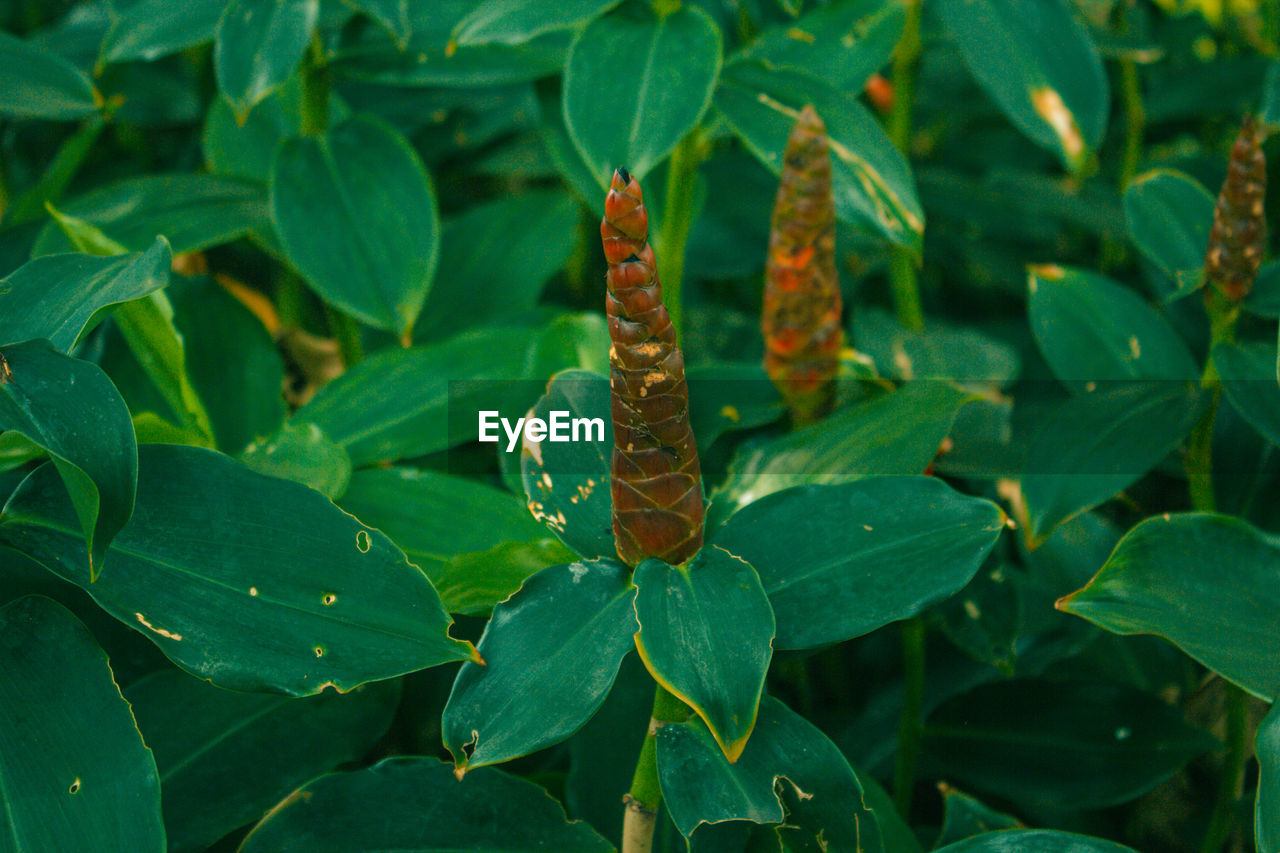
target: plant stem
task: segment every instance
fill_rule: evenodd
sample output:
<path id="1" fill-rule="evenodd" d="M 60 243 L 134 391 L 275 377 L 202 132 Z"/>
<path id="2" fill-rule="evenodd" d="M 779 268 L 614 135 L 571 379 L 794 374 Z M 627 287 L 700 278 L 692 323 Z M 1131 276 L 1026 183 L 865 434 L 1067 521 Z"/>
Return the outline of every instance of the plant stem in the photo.
<path id="1" fill-rule="evenodd" d="M 349 369 L 353 367 L 363 359 L 363 349 L 358 322 L 340 310 L 326 303 L 325 311 L 331 333 L 335 339 L 345 367 Z"/>
<path id="2" fill-rule="evenodd" d="M 1124 149 L 1119 182 L 1119 187 L 1122 192 L 1134 178 L 1142 158 L 1146 119 L 1137 65 L 1133 59 L 1124 59 L 1120 61 L 1121 81 L 1121 93 L 1126 117 Z"/>
<path id="3" fill-rule="evenodd" d="M 683 317 L 682 284 L 686 246 L 695 216 L 694 203 L 696 173 L 703 154 L 703 147 L 699 131 L 695 128 L 677 145 L 668 162 L 664 203 L 658 238 L 658 273 L 662 288 L 662 298 L 676 332 L 677 339 L 681 338 Z"/>
<path id="4" fill-rule="evenodd" d="M 329 97 L 331 87 L 324 48 L 318 32 L 313 38 L 305 56 L 302 77 L 301 120 L 301 130 L 304 135 L 317 135 L 327 130 L 329 113 Z"/>
<path id="5" fill-rule="evenodd" d="M 909 158 L 916 64 L 921 50 L 920 26 L 921 18 L 921 0 L 907 0 L 904 30 L 895 52 L 892 69 L 893 95 L 892 107 L 887 124 L 888 135 L 904 156 Z M 924 331 L 924 320 L 917 275 L 915 254 L 909 247 L 895 246 L 892 251 L 889 273 L 892 296 L 898 321 L 904 326 L 916 332 Z"/>
<path id="6" fill-rule="evenodd" d="M 903 707 L 899 722 L 898 747 L 894 778 L 894 802 L 904 820 L 909 819 L 915 783 L 915 776 L 922 730 L 922 714 L 925 672 L 925 630 L 923 620 L 919 617 L 914 617 L 902 623 L 902 641 L 904 657 L 904 692 Z"/>
<path id="7" fill-rule="evenodd" d="M 651 853 L 656 824 L 656 820 L 662 797 L 658 776 L 656 757 L 656 734 L 661 727 L 669 723 L 678 723 L 688 718 L 691 712 L 688 706 L 659 685 L 656 689 L 653 707 L 647 733 L 640 752 L 630 790 L 625 799 L 625 812 L 621 853 Z"/>
<path id="8" fill-rule="evenodd" d="M 1218 343 L 1233 341 L 1238 309 L 1210 283 L 1205 287 L 1206 307 L 1211 323 L 1210 350 L 1200 385 L 1212 394 L 1208 409 L 1194 429 L 1189 443 L 1186 465 L 1193 508 L 1200 512 L 1214 512 L 1216 507 L 1212 476 L 1212 440 L 1217 411 L 1221 396 L 1221 386 L 1213 356 L 1213 349 Z M 1250 751 L 1247 728 L 1248 696 L 1234 684 L 1226 683 L 1224 696 L 1227 718 L 1227 746 L 1212 814 L 1201 847 L 1202 853 L 1219 853 L 1234 829 L 1236 804 L 1242 791 L 1244 774 Z"/>

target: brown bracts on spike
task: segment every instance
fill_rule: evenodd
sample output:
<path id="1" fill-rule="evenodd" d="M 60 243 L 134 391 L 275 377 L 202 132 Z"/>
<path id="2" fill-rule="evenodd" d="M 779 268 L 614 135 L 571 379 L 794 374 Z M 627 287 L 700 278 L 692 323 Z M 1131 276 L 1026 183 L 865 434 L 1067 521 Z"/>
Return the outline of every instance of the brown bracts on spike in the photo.
<path id="1" fill-rule="evenodd" d="M 638 181 L 621 167 L 613 176 L 601 228 L 603 248 L 608 263 L 606 307 L 612 344 L 610 354 L 614 445 L 611 480 L 613 529 L 619 558 L 632 567 L 650 556 L 677 566 L 694 556 L 702 545 L 704 511 L 698 454 L 688 415 L 688 395 L 682 354 L 661 295 L 653 250 L 647 240 L 647 215 Z"/>
<path id="2" fill-rule="evenodd" d="M 1266 183 L 1265 158 L 1261 147 L 1265 134 L 1250 116 L 1245 119 L 1239 135 L 1231 150 L 1227 175 L 1217 201 L 1204 268 L 1206 283 L 1221 292 L 1231 303 L 1239 303 L 1249 294 L 1260 268 L 1266 237 L 1264 202 Z"/>
<path id="3" fill-rule="evenodd" d="M 825 125 L 812 107 L 806 106 L 798 117 L 785 150 L 783 170 L 772 218 L 761 323 L 765 341 L 764 367 L 790 407 L 796 424 L 814 421 L 830 408 L 844 339 L 841 324 L 841 294 L 835 266 L 834 239 L 835 218 L 832 191 L 832 171 Z"/>

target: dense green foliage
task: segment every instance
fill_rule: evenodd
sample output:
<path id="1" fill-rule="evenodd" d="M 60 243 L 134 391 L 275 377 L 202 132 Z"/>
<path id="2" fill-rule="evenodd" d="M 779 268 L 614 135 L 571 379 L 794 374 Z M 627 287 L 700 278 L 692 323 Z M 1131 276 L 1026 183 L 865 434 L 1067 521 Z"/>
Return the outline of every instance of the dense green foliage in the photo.
<path id="1" fill-rule="evenodd" d="M 1277 0 L 0 0 L 0 851 L 832 851 L 832 853 L 1280 853 L 1280 261 L 1271 261 L 1265 218 L 1266 134 L 1280 126 L 1280 3 Z M 599 418 L 604 429 L 565 443 L 499 429 L 488 444 L 480 417 Z M 766 372 L 764 330 L 821 363 L 807 403 L 781 385 L 813 366 L 803 360 Z"/>

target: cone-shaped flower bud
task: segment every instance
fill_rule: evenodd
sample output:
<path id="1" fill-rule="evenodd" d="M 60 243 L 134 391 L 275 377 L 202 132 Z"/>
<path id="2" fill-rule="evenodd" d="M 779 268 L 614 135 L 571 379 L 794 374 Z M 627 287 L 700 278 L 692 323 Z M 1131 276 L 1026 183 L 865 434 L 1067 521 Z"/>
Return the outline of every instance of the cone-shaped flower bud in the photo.
<path id="1" fill-rule="evenodd" d="M 791 408 L 796 423 L 807 423 L 821 416 L 831 405 L 844 337 L 841 322 L 841 294 L 835 266 L 834 239 L 835 221 L 829 146 L 824 123 L 811 106 L 806 106 L 799 115 L 786 147 L 781 179 L 772 218 L 763 303 L 762 326 L 766 348 L 764 367 Z"/>
<path id="2" fill-rule="evenodd" d="M 613 176 L 601 228 L 603 246 L 608 265 L 606 307 L 612 344 L 610 351 L 613 429 L 615 442 L 612 458 L 612 521 L 618 556 L 631 567 L 651 556 L 677 566 L 691 558 L 702 546 L 704 510 L 698 454 L 688 415 L 688 396 L 683 359 L 667 310 L 662 303 L 654 253 L 647 239 L 647 214 L 638 182 L 622 167 Z"/>
<path id="3" fill-rule="evenodd" d="M 1208 285 L 1219 290 L 1231 303 L 1239 303 L 1249 294 L 1260 268 L 1266 237 L 1264 206 L 1266 182 L 1265 159 L 1261 146 L 1265 134 L 1250 116 L 1245 119 L 1239 135 L 1231 150 L 1227 175 L 1217 200 L 1205 263 L 1205 278 Z"/>

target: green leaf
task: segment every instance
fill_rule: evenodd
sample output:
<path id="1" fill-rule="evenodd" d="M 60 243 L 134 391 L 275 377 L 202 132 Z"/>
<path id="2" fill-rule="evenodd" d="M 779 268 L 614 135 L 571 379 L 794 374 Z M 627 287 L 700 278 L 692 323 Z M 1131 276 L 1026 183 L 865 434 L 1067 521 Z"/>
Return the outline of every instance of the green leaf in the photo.
<path id="1" fill-rule="evenodd" d="M 1228 516 L 1190 513 L 1147 519 L 1124 536 L 1101 571 L 1083 588 L 1060 601 L 1058 607 L 1118 634 L 1152 633 L 1170 640 L 1190 656 L 1254 694 L 1272 701 L 1280 688 L 1280 538 L 1265 533 L 1240 520 Z"/>
<path id="2" fill-rule="evenodd" d="M 102 103 L 102 98 L 87 75 L 51 50 L 0 30 L 0 113 L 18 118 L 33 118 L 65 121 L 88 117 L 98 111 Z"/>
<path id="3" fill-rule="evenodd" d="M 316 423 L 328 438 L 345 448 L 356 466 L 425 455 L 476 438 L 477 406 L 472 404 L 506 392 L 508 383 L 495 381 L 520 377 L 530 333 L 520 328 L 488 327 L 463 333 L 443 343 L 425 347 L 389 349 L 372 356 L 325 385 L 313 399 L 294 414 L 292 423 Z"/>
<path id="4" fill-rule="evenodd" d="M 1205 399 L 1197 386 L 1187 382 L 1150 382 L 1114 383 L 1103 389 L 1073 397 L 1052 414 L 1030 441 L 1021 483 L 1031 521 L 1027 540 L 1033 547 L 1044 539 L 1057 525 L 1113 497 L 1148 473 L 1181 444 L 1200 416 Z"/>
<path id="5" fill-rule="evenodd" d="M 251 108 L 284 82 L 299 64 L 316 24 L 319 7 L 319 0 L 230 0 L 217 26 L 214 51 L 214 66 L 219 91 L 228 99 L 237 115 L 243 118 Z"/>
<path id="6" fill-rule="evenodd" d="M 1280 126 L 1280 61 L 1273 60 L 1268 64 L 1265 78 L 1261 104 L 1258 111 L 1258 117 L 1261 122 L 1272 129 Z"/>
<path id="7" fill-rule="evenodd" d="M 798 485 L 843 483 L 874 476 L 921 473 L 935 456 L 959 409 L 973 397 L 945 382 L 921 381 L 906 384 L 896 391 L 839 412 L 815 424 L 756 448 L 742 451 L 735 457 L 724 485 L 715 493 L 709 512 L 714 526 L 738 509 L 765 496 Z"/>
<path id="8" fill-rule="evenodd" d="M 91 584 L 72 514 L 49 465 L 29 476 L 4 507 L 0 536 L 70 582 L 83 587 L 108 612 L 154 641 L 177 665 L 224 688 L 311 695 L 330 685 L 340 690 L 474 655 L 470 644 L 448 638 L 449 619 L 425 576 L 380 532 L 368 528 L 307 487 L 255 473 L 213 451 L 173 445 L 143 445 L 139 450 L 138 495 L 133 518 L 113 543 L 109 570 Z"/>
<path id="9" fill-rule="evenodd" d="M 660 17 L 645 4 L 629 4 L 587 25 L 574 42 L 564 71 L 563 108 L 567 132 L 601 187 L 605 188 L 614 169 L 624 165 L 640 179 L 665 158 L 682 138 L 699 123 L 709 104 L 721 63 L 721 38 L 716 24 L 705 11 L 694 5 L 681 6 L 677 11 Z"/>
<path id="10" fill-rule="evenodd" d="M 368 16 L 387 31 L 400 49 L 406 48 L 413 31 L 413 21 L 410 14 L 410 0 L 346 0 L 347 4 Z"/>
<path id="11" fill-rule="evenodd" d="M 138 466 L 137 449 L 128 410 L 118 391 L 98 366 L 61 354 L 44 341 L 33 341 L 0 348 L 0 356 L 8 367 L 0 366 L 0 430 L 13 430 L 48 451 L 74 505 L 75 537 L 79 557 L 87 557 L 87 574 L 91 581 L 102 571 L 109 545 L 133 514 Z"/>
<path id="12" fill-rule="evenodd" d="M 539 0 L 483 0 L 453 27 L 452 39 L 460 46 L 491 44 L 518 45 L 549 32 L 576 28 L 599 17 L 618 4 L 619 0 L 566 0 L 557 4 L 554 14 L 548 14 L 548 8 Z"/>
<path id="13" fill-rule="evenodd" d="M 601 313 L 593 312 L 561 313 L 539 331 L 527 354 L 525 376 L 531 379 L 542 380 L 562 370 L 571 369 L 584 369 L 606 377 L 609 372 L 609 348 L 611 344 L 606 317 Z"/>
<path id="14" fill-rule="evenodd" d="M 581 208 L 577 201 L 566 192 L 534 190 L 472 207 L 445 224 L 440 244 L 439 270 L 449 273 L 440 275 L 432 286 L 414 330 L 414 340 L 424 343 L 444 338 L 463 327 L 516 319 L 530 312 L 537 303 L 548 280 L 565 267 L 578 242 Z"/>
<path id="15" fill-rule="evenodd" d="M 161 236 L 146 251 L 123 257 L 102 258 L 83 254 L 62 254 L 37 258 L 25 264 L 0 282 L 0 345 L 40 338 L 49 340 L 59 351 L 69 352 L 102 309 L 146 295 L 168 284 L 171 255 L 168 244 Z"/>
<path id="16" fill-rule="evenodd" d="M 685 723 L 664 725 L 658 732 L 658 770 L 665 804 L 676 827 L 686 837 L 702 825 L 735 819 L 775 825 L 787 817 L 788 827 L 778 830 L 796 832 L 787 839 L 797 841 L 801 835 L 823 840 L 829 850 L 856 850 L 879 853 L 883 850 L 875 815 L 866 807 L 861 784 L 838 748 L 816 727 L 772 697 L 762 699 L 756 730 L 737 763 L 729 763 L 702 722 L 695 718 Z M 814 844 L 800 849 L 822 849 Z"/>
<path id="17" fill-rule="evenodd" d="M 528 573 L 512 576 L 512 565 L 491 553 L 492 562 L 470 562 L 471 574 L 457 571 L 452 564 L 454 557 L 486 551 L 502 543 L 531 543 L 542 540 L 546 533 L 517 497 L 471 479 L 408 468 L 392 468 L 357 471 L 340 503 L 345 510 L 388 535 L 432 581 L 449 612 L 462 612 L 476 607 L 483 590 L 482 609 L 486 610 L 515 591 Z"/>
<path id="18" fill-rule="evenodd" d="M 820 6 L 799 19 L 772 27 L 735 54 L 732 61 L 743 59 L 761 60 L 775 67 L 804 71 L 831 81 L 837 88 L 860 90 L 868 78 L 888 62 L 903 30 L 906 14 L 902 4 L 883 0 L 838 0 L 825 6 Z"/>
<path id="19" fill-rule="evenodd" d="M 496 606 L 477 648 L 485 664 L 467 663 L 460 670 L 441 719 L 445 744 L 452 754 L 459 773 L 522 756 L 566 739 L 586 722 L 605 699 L 626 653 L 632 648 L 636 625 L 633 607 L 635 592 L 625 567 L 615 561 L 601 560 L 549 567 L 528 579 L 517 593 Z"/>
<path id="20" fill-rule="evenodd" d="M 103 40 L 100 52 L 99 65 L 134 60 L 150 61 L 212 40 L 228 0 L 191 0 L 176 4 L 166 0 L 142 0 L 123 9 Z"/>
<path id="21" fill-rule="evenodd" d="M 1211 735 L 1188 724 L 1177 709 L 1145 692 L 1116 684 L 1018 679 L 985 684 L 946 701 L 929 715 L 924 726 L 923 753 L 941 773 L 964 784 L 1026 805 L 1057 808 L 1100 808 L 1130 801 L 1155 787 L 1196 756 L 1219 745 Z"/>
<path id="22" fill-rule="evenodd" d="M 941 481 L 930 477 L 878 477 L 840 485 L 795 487 L 769 495 L 740 509 L 712 536 L 712 542 L 756 567 L 777 619 L 776 649 L 810 648 L 859 636 L 919 613 L 963 588 L 973 577 L 998 538 L 1005 522 L 1003 511 L 988 501 L 961 495 Z"/>
<path id="23" fill-rule="evenodd" d="M 186 375 L 206 411 L 218 449 L 234 455 L 252 442 L 274 434 L 283 421 L 287 410 L 282 394 L 284 367 L 272 337 L 259 319 L 225 288 L 208 277 L 180 284 L 169 291 L 174 308 L 174 324 L 182 340 Z"/>
<path id="24" fill-rule="evenodd" d="M 1169 170 L 1153 170 L 1137 177 L 1125 188 L 1124 199 L 1125 216 L 1130 238 L 1144 256 L 1169 277 L 1179 292 L 1197 283 L 1202 275 L 1215 203 L 1214 196 L 1194 179 L 1182 173 Z"/>
<path id="25" fill-rule="evenodd" d="M 403 51 L 391 45 L 354 48 L 339 56 L 338 68 L 354 79 L 390 86 L 474 88 L 510 85 L 529 82 L 558 72 L 563 67 L 571 36 L 569 32 L 552 32 L 521 45 L 491 44 L 451 49 L 446 31 L 421 37 L 416 33 Z"/>
<path id="26" fill-rule="evenodd" d="M 916 379 L 941 379 L 968 384 L 1005 386 L 1017 378 L 1019 371 L 1019 356 L 1013 347 L 968 327 L 954 326 L 931 319 L 927 333 L 915 332 L 901 325 L 887 312 L 871 309 L 858 311 L 854 326 L 855 340 L 860 351 L 872 357 L 881 375 L 893 376 L 904 381 Z"/>
<path id="27" fill-rule="evenodd" d="M 302 79 L 300 74 L 292 77 L 273 93 L 258 103 L 242 121 L 238 120 L 230 103 L 223 97 L 216 98 L 206 114 L 201 143 L 205 161 L 210 171 L 216 174 L 267 185 L 276 149 L 282 141 L 300 134 L 302 114 Z"/>
<path id="28" fill-rule="evenodd" d="M 760 363 L 710 362 L 686 368 L 686 377 L 690 392 L 690 421 L 699 445 L 705 452 L 721 436 L 732 431 L 753 429 L 779 420 L 786 411 L 785 403 Z"/>
<path id="29" fill-rule="evenodd" d="M 582 370 L 569 370 L 556 375 L 532 410 L 533 415 L 547 420 L 553 411 L 567 411 L 570 418 L 598 418 L 606 425 L 600 440 L 571 442 L 523 442 L 521 452 L 521 472 L 530 511 L 567 546 L 586 559 L 602 557 L 616 558 L 617 554 L 612 528 L 612 506 L 609 488 L 612 450 L 610 389 L 608 380 L 598 374 Z"/>
<path id="30" fill-rule="evenodd" d="M 1221 343 L 1213 349 L 1212 357 L 1222 380 L 1222 386 L 1230 402 L 1253 427 L 1272 444 L 1280 445 L 1280 383 L 1277 379 L 1277 353 L 1273 346 L 1263 343 L 1241 344 Z"/>
<path id="31" fill-rule="evenodd" d="M 460 785 L 448 766 L 433 758 L 401 756 L 386 759 L 369 769 L 323 776 L 307 784 L 277 807 L 250 833 L 239 850 L 243 853 L 372 853 L 394 850 L 398 853 L 451 853 L 462 850 L 551 850 L 579 853 L 608 853 L 614 849 L 585 824 L 566 822 L 562 807 L 538 785 L 487 767 L 471 772 Z"/>
<path id="32" fill-rule="evenodd" d="M 1260 770 L 1255 819 L 1256 844 L 1258 853 L 1278 853 L 1280 849 L 1280 705 L 1272 709 L 1258 726 L 1254 748 L 1258 759 Z"/>
<path id="33" fill-rule="evenodd" d="M 1093 837 L 1053 830 L 1010 830 L 986 833 L 940 849 L 936 853 L 1135 853 L 1131 848 Z"/>
<path id="34" fill-rule="evenodd" d="M 1110 107 L 1110 90 L 1100 56 L 1085 27 L 1077 21 L 1066 1 L 1058 0 L 940 0 L 937 11 L 974 78 L 1016 127 L 1035 143 L 1058 154 L 1069 171 L 1084 172 L 1103 138 Z"/>
<path id="35" fill-rule="evenodd" d="M 63 213 L 81 219 L 103 230 L 130 251 L 141 251 L 150 247 L 158 235 L 166 236 L 174 254 L 199 251 L 233 241 L 253 233 L 264 233 L 270 229 L 265 193 L 260 185 L 225 177 L 203 174 L 174 174 L 132 177 L 98 188 L 60 207 Z M 32 251 L 33 256 L 70 251 L 73 245 L 56 223 L 50 222 L 41 231 Z"/>
<path id="36" fill-rule="evenodd" d="M 435 271 L 440 227 L 432 183 L 415 152 L 403 136 L 384 122 L 358 116 L 318 136 L 289 139 L 278 149 L 271 173 L 271 206 L 273 221 L 289 259 L 323 298 L 367 324 L 403 335 L 412 327 L 425 299 Z"/>
<path id="37" fill-rule="evenodd" d="M 1271 319 L 1280 318 L 1280 261 L 1271 261 L 1262 265 L 1251 291 L 1246 298 L 1243 307 L 1254 315 Z"/>
<path id="38" fill-rule="evenodd" d="M 991 808 L 975 798 L 943 783 L 939 786 L 943 797 L 943 824 L 934 846 L 935 849 L 989 832 L 1023 828 L 1022 823 L 1012 816 Z"/>
<path id="39" fill-rule="evenodd" d="M 1056 377 L 1075 391 L 1105 380 L 1140 379 L 1197 379 L 1201 372 L 1184 343 L 1167 321 L 1132 291 L 1098 274 L 1056 266 L 1038 266 L 1030 269 L 1028 284 L 1028 307 L 1030 324 L 1040 350 Z"/>
<path id="40" fill-rule="evenodd" d="M 780 174 L 786 142 L 801 108 L 810 103 L 827 125 L 833 169 L 833 194 L 838 218 L 848 223 L 873 229 L 895 244 L 919 247 L 923 235 L 924 217 L 908 163 L 883 130 L 882 126 L 855 97 L 810 74 L 788 69 L 775 69 L 756 61 L 734 61 L 724 68 L 714 103 L 751 152 L 776 174 Z"/>
<path id="41" fill-rule="evenodd" d="M 61 605 L 40 596 L 27 596 L 0 608 L 0 800 L 6 805 L 0 817 L 5 852 L 94 850 L 112 853 L 161 853 L 167 849 L 160 811 L 160 787 L 154 759 L 140 737 L 129 708 L 115 683 L 106 656 L 83 625 Z"/>
<path id="42" fill-rule="evenodd" d="M 484 616 L 490 614 L 497 604 L 509 598 L 525 580 L 544 569 L 572 561 L 576 555 L 557 540 L 548 537 L 525 541 L 504 542 L 487 549 L 453 555 L 431 577 L 450 613 Z"/>
<path id="43" fill-rule="evenodd" d="M 655 559 L 644 560 L 635 570 L 634 582 L 638 590 L 634 607 L 640 624 L 635 643 L 646 665 L 660 685 L 690 706 L 705 721 L 730 763 L 739 759 L 754 726 L 775 635 L 773 613 L 757 572 L 742 559 L 714 546 L 702 550 L 686 566 L 674 567 Z"/>
<path id="44" fill-rule="evenodd" d="M 300 784 L 340 764 L 361 759 L 388 728 L 401 695 L 396 682 L 367 685 L 342 695 L 330 690 L 301 700 L 273 694 L 240 693 L 221 689 L 168 668 L 135 682 L 125 692 L 147 744 L 153 750 L 162 788 L 165 823 L 170 853 L 202 851 L 232 830 L 255 821 Z"/>
<path id="45" fill-rule="evenodd" d="M 303 484 L 334 500 L 346 491 L 352 475 L 352 465 L 350 457 L 342 447 L 329 440 L 316 424 L 288 422 L 268 438 L 248 444 L 238 457 L 245 466 L 259 473 Z"/>

